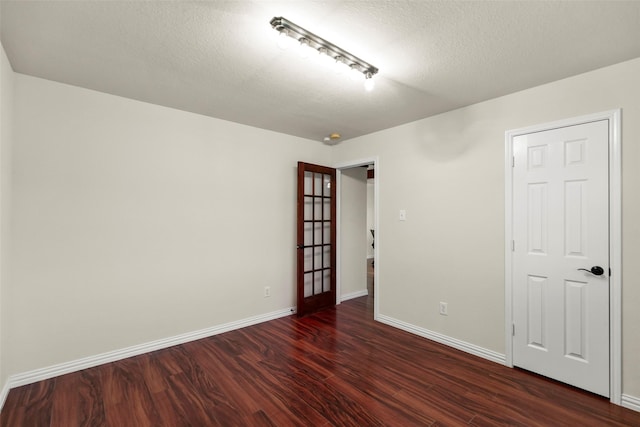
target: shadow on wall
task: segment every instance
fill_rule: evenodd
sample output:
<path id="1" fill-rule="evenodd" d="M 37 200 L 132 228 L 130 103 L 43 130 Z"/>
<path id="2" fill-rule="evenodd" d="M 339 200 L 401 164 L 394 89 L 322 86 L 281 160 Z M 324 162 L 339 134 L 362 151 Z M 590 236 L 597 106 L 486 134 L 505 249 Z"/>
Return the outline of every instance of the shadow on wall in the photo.
<path id="1" fill-rule="evenodd" d="M 445 163 L 460 157 L 469 150 L 478 139 L 483 137 L 489 127 L 490 121 L 475 115 L 471 109 L 464 108 L 454 112 L 426 119 L 417 123 L 415 129 L 415 135 L 421 149 L 429 160 Z"/>

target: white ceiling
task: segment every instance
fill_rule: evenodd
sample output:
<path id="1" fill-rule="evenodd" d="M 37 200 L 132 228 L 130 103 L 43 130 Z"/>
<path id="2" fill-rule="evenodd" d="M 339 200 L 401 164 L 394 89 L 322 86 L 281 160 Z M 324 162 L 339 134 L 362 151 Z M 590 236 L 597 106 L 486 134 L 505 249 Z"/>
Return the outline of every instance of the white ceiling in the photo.
<path id="1" fill-rule="evenodd" d="M 1 1 L 1 39 L 13 68 L 17 72 L 320 141 L 331 132 L 338 132 L 348 139 L 640 56 L 640 1 L 402 1 L 380 0 L 273 1 L 263 0 L 189 1 Z M 379 68 L 374 92 L 365 92 L 360 84 L 276 46 L 276 33 L 268 23 L 273 16 L 283 16 Z"/>

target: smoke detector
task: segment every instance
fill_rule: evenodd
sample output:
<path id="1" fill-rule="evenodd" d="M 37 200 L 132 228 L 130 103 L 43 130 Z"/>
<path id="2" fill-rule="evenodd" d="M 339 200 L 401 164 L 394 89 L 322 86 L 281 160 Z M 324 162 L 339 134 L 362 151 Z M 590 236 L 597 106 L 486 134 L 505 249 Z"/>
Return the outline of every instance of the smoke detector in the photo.
<path id="1" fill-rule="evenodd" d="M 323 142 L 328 145 L 334 145 L 338 143 L 341 137 L 341 134 L 337 133 L 332 133 L 328 136 L 324 137 Z"/>

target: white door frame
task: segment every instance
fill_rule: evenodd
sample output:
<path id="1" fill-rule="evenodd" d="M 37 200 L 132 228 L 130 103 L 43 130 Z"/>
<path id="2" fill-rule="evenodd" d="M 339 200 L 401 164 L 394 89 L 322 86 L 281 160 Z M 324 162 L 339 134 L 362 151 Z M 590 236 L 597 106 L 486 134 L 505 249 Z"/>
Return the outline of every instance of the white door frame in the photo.
<path id="1" fill-rule="evenodd" d="M 375 232 L 374 261 L 375 265 L 374 274 L 374 320 L 377 320 L 379 316 L 379 289 L 380 285 L 379 274 L 380 267 L 379 250 L 380 245 L 379 218 L 379 192 L 380 170 L 379 156 L 343 162 L 333 166 L 336 170 L 337 200 L 337 221 L 336 240 L 340 243 L 341 233 L 341 206 L 340 199 L 342 170 L 373 164 L 375 172 L 374 187 L 374 222 Z M 340 304 L 341 300 L 341 251 L 340 244 L 338 244 L 336 254 L 336 304 Z"/>
<path id="2" fill-rule="evenodd" d="M 513 254 L 512 250 L 513 234 L 512 206 L 513 202 L 513 140 L 516 136 L 602 120 L 609 120 L 609 263 L 611 269 L 609 298 L 610 328 L 610 402 L 621 405 L 621 367 L 622 355 L 621 351 L 622 339 L 621 335 L 622 319 L 621 297 L 622 275 L 621 186 L 621 109 L 607 111 L 513 130 L 505 131 L 505 341 L 506 345 L 505 364 L 513 368 L 513 329 L 512 270 Z"/>

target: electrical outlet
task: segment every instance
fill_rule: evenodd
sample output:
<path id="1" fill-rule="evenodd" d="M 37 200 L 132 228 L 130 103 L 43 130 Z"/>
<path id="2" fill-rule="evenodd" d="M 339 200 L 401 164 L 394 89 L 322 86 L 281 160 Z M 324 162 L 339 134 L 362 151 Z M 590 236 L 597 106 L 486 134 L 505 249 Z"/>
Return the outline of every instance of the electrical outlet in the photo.
<path id="1" fill-rule="evenodd" d="M 439 305 L 439 314 L 444 316 L 448 315 L 448 307 L 446 302 L 440 302 Z"/>
<path id="2" fill-rule="evenodd" d="M 264 297 L 270 297 L 270 287 L 268 286 L 267 285 L 264 289 Z"/>

